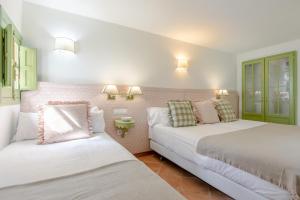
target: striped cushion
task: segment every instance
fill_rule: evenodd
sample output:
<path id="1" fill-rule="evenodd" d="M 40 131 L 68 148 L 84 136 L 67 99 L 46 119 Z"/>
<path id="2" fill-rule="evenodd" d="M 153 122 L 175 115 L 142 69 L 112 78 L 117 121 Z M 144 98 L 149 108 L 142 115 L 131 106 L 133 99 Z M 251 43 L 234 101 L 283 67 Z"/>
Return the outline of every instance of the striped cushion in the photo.
<path id="1" fill-rule="evenodd" d="M 168 102 L 169 111 L 170 115 L 170 120 L 173 127 L 177 127 L 194 126 L 196 125 L 196 119 L 194 114 L 192 105 L 190 101 L 175 101 L 173 100 Z"/>
<path id="2" fill-rule="evenodd" d="M 237 120 L 235 112 L 233 110 L 232 105 L 227 101 L 222 99 L 214 102 L 216 110 L 218 111 L 219 116 L 221 120 L 221 122 L 230 122 L 235 121 Z"/>

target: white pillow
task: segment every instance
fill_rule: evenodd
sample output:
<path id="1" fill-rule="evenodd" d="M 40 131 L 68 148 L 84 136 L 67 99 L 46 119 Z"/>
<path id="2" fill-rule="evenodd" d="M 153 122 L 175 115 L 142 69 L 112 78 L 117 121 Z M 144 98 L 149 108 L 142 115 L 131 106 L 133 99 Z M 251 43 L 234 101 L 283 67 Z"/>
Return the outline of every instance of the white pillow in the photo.
<path id="1" fill-rule="evenodd" d="M 14 136 L 13 141 L 19 141 L 32 139 L 36 139 L 38 136 L 38 119 L 39 121 L 38 113 L 28 113 L 20 112 L 18 121 L 17 130 L 16 134 Z M 90 112 L 91 114 L 92 121 L 93 133 L 97 133 L 104 132 L 105 128 L 104 115 L 104 111 L 99 109 L 98 107 L 92 107 Z"/>
<path id="2" fill-rule="evenodd" d="M 38 136 L 38 113 L 28 113 L 20 112 L 19 115 L 17 130 L 13 140 L 15 141 L 19 141 L 32 139 L 36 139 Z"/>
<path id="3" fill-rule="evenodd" d="M 165 107 L 149 107 L 151 108 L 147 108 L 147 112 L 148 124 L 151 128 L 152 127 L 158 124 L 161 124 L 165 126 L 171 126 L 169 119 L 169 108 Z"/>
<path id="4" fill-rule="evenodd" d="M 98 107 L 94 106 L 96 107 L 92 107 L 90 110 L 91 117 L 92 121 L 92 129 L 93 133 L 100 133 L 105 132 L 105 125 L 104 116 L 104 112 L 101 108 L 101 111 Z"/>

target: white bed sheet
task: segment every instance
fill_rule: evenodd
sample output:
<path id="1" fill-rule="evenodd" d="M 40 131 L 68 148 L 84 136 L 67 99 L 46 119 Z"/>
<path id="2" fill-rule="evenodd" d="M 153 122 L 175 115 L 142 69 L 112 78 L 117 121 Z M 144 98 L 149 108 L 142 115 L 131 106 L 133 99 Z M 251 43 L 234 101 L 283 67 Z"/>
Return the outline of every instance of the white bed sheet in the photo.
<path id="1" fill-rule="evenodd" d="M 92 138 L 76 140 L 54 144 L 42 145 L 37 145 L 37 140 L 30 140 L 12 143 L 1 151 L 0 152 L 0 188 L 5 187 L 29 183 L 73 174 L 89 170 L 119 162 L 127 160 L 135 160 L 137 159 L 123 147 L 114 140 L 106 133 L 98 133 Z"/>
<path id="2" fill-rule="evenodd" d="M 208 124 L 191 127 L 174 128 L 161 125 L 157 125 L 153 127 L 150 127 L 149 134 L 150 139 L 169 149 L 182 157 L 200 166 L 215 172 L 265 197 L 272 199 L 284 200 L 289 199 L 289 193 L 275 185 L 272 184 L 246 172 L 231 166 L 225 163 L 196 153 L 196 148 L 199 140 L 207 136 L 220 134 L 254 127 L 262 125 L 266 123 L 246 120 L 239 120 L 234 122 L 226 123 Z"/>

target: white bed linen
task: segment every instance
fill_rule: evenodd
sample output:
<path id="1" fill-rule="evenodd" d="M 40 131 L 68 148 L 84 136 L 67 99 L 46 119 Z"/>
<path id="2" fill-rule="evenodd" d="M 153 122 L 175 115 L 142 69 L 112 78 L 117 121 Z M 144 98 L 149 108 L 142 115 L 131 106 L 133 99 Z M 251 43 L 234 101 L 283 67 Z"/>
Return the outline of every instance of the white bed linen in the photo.
<path id="1" fill-rule="evenodd" d="M 215 172 L 257 193 L 270 199 L 284 200 L 289 199 L 289 193 L 283 190 L 277 186 L 272 184 L 246 172 L 231 166 L 225 163 L 196 153 L 196 148 L 199 140 L 207 136 L 221 134 L 263 125 L 266 123 L 244 120 L 239 120 L 234 122 L 226 123 L 208 124 L 191 127 L 174 128 L 161 125 L 157 125 L 150 128 L 149 135 L 150 139 L 169 149 L 177 154 L 190 161 L 195 163 L 200 166 Z"/>
<path id="2" fill-rule="evenodd" d="M 73 174 L 86 171 L 118 162 L 129 160 L 136 160 L 136 158 L 114 140 L 107 133 L 98 133 L 92 138 L 76 140 L 65 142 L 46 145 L 37 145 L 37 140 L 30 140 L 12 143 L 1 151 L 0 152 L 0 188 L 10 186 L 24 184 Z"/>

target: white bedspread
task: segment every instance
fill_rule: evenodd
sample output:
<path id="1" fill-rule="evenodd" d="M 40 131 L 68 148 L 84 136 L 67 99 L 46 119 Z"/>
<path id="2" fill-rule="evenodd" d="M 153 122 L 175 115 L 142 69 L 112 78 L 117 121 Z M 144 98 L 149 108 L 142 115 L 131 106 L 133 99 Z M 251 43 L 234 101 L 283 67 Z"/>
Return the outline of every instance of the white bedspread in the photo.
<path id="1" fill-rule="evenodd" d="M 100 133 L 89 139 L 83 139 L 60 143 L 45 145 L 37 145 L 35 140 L 31 140 L 13 143 L 8 146 L 0 152 L 0 188 L 5 187 L 35 182 L 37 181 L 65 176 L 94 169 L 114 163 L 126 160 L 136 160 L 136 158 L 109 136 L 105 133 Z"/>
<path id="2" fill-rule="evenodd" d="M 199 140 L 207 136 L 221 134 L 238 130 L 245 129 L 266 124 L 262 122 L 251 121 L 245 120 L 239 120 L 234 122 L 226 123 L 207 124 L 194 126 L 176 128 L 165 126 L 160 124 L 150 128 L 150 133 L 149 138 L 170 149 L 174 149 L 174 152 L 178 154 L 191 161 L 194 161 L 193 156 L 191 156 L 191 152 L 194 153 L 198 144 Z"/>
<path id="3" fill-rule="evenodd" d="M 196 153 L 196 148 L 199 140 L 207 136 L 220 134 L 260 126 L 266 123 L 262 122 L 244 120 L 239 120 L 234 122 L 226 123 L 209 124 L 187 127 L 176 128 L 159 125 L 150 128 L 150 133 L 149 137 L 154 141 L 167 148 L 184 158 L 201 166 L 217 173 L 249 189 L 270 199 L 278 199 L 276 200 L 288 199 L 289 193 L 283 190 L 277 186 L 272 184 L 241 170 L 231 166 L 225 163 Z"/>
<path id="4" fill-rule="evenodd" d="M 266 123 L 262 122 L 245 120 L 238 120 L 238 121 L 226 123 L 205 124 L 201 124 L 196 126 L 183 127 L 177 128 L 169 127 L 161 125 L 156 125 L 158 126 L 153 127 L 153 130 L 162 129 L 160 130 L 164 129 L 164 132 L 170 132 L 174 135 L 173 136 L 178 138 L 188 144 L 195 146 L 197 145 L 199 140 L 207 136 L 214 135 L 240 130 L 254 127 L 262 125 Z M 155 135 L 153 135 L 150 131 L 150 137 L 151 139 L 155 139 Z"/>

